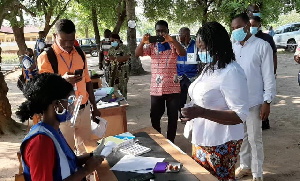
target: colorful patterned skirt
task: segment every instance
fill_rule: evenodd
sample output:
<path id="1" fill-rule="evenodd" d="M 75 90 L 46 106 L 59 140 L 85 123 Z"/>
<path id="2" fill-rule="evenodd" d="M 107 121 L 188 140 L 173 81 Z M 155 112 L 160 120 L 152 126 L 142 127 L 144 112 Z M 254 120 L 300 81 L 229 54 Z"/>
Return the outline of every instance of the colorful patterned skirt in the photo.
<path id="1" fill-rule="evenodd" d="M 208 147 L 210 146 L 204 146 L 194 145 L 193 143 L 192 152 L 192 158 L 198 162 L 198 163 L 221 181 L 230 180 L 230 179 L 235 180 L 235 165 L 237 161 L 237 157 L 240 151 L 240 148 L 243 140 L 242 139 L 240 140 L 235 140 L 227 142 L 221 145 Z"/>

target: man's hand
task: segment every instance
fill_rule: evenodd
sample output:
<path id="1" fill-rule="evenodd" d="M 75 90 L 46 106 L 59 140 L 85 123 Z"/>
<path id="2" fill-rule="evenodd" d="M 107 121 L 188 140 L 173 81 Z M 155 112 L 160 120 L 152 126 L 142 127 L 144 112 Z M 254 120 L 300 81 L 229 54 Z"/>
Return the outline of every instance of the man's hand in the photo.
<path id="1" fill-rule="evenodd" d="M 167 35 L 164 36 L 165 40 L 163 43 L 168 42 L 173 42 L 174 40 L 171 36 L 167 34 Z"/>
<path id="2" fill-rule="evenodd" d="M 184 118 L 180 118 L 184 121 L 189 121 L 195 118 L 201 117 L 201 116 L 204 112 L 204 108 L 196 105 L 192 106 L 194 107 L 183 108 L 182 107 L 181 112 Z"/>
<path id="3" fill-rule="evenodd" d="M 68 82 L 72 84 L 74 87 L 75 83 L 81 82 L 80 81 L 82 80 L 82 76 L 78 75 L 75 75 L 69 72 L 66 72 L 62 77 Z"/>
<path id="4" fill-rule="evenodd" d="M 260 117 L 262 121 L 268 120 L 267 119 L 270 113 L 270 104 L 269 104 L 265 102 L 264 102 L 261 108 L 260 113 Z"/>
<path id="5" fill-rule="evenodd" d="M 151 43 L 149 42 L 150 34 L 149 35 L 148 33 L 144 35 L 142 41 L 141 39 L 141 43 L 147 44 Z"/>
<path id="6" fill-rule="evenodd" d="M 101 117 L 101 112 L 96 108 L 98 107 L 93 107 L 92 115 L 93 119 L 94 122 L 98 124 L 100 120 L 97 119 L 96 116 Z"/>

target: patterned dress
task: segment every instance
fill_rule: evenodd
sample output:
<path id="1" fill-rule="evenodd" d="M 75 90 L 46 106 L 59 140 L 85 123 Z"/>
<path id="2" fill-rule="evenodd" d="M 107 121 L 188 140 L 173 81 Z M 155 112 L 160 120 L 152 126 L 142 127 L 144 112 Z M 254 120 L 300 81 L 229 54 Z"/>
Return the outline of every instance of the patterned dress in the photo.
<path id="1" fill-rule="evenodd" d="M 114 60 L 115 61 L 110 61 L 109 83 L 109 86 L 112 87 L 117 86 L 118 90 L 120 90 L 123 96 L 127 99 L 127 85 L 129 78 L 129 68 L 128 61 L 122 63 Z M 121 43 L 118 49 L 115 49 L 115 47 L 111 47 L 108 52 L 108 56 L 125 56 L 130 55 L 130 52 L 127 46 L 122 44 Z"/>

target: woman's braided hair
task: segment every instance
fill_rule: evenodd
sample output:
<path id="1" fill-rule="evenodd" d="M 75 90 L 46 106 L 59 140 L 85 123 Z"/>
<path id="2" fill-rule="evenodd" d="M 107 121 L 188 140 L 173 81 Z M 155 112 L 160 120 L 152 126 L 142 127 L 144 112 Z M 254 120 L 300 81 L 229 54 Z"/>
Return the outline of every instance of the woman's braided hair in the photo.
<path id="1" fill-rule="evenodd" d="M 46 111 L 48 107 L 53 101 L 57 100 L 64 99 L 70 94 L 73 89 L 73 86 L 60 76 L 56 74 L 47 73 L 43 73 L 37 75 L 32 79 L 26 83 L 24 89 L 23 93 L 27 100 L 20 105 L 16 114 L 20 119 L 23 122 L 33 117 L 34 114 L 41 114 Z"/>
<path id="2" fill-rule="evenodd" d="M 213 70 L 213 64 L 214 66 L 217 62 L 218 69 L 225 68 L 227 64 L 235 60 L 235 56 L 232 49 L 232 45 L 230 39 L 230 38 L 226 30 L 220 23 L 216 22 L 207 22 L 209 23 L 205 23 L 202 27 L 200 27 L 196 35 L 198 39 L 204 42 L 206 46 L 206 49 L 213 58 L 213 61 L 210 66 Z"/>

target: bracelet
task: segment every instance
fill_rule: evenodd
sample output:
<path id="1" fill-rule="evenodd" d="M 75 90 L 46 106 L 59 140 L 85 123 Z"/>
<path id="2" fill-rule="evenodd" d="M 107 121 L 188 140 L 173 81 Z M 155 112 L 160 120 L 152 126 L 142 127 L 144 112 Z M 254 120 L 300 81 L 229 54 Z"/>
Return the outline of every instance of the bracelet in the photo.
<path id="1" fill-rule="evenodd" d="M 93 157 L 93 152 L 91 152 L 90 155 L 90 157 Z"/>

